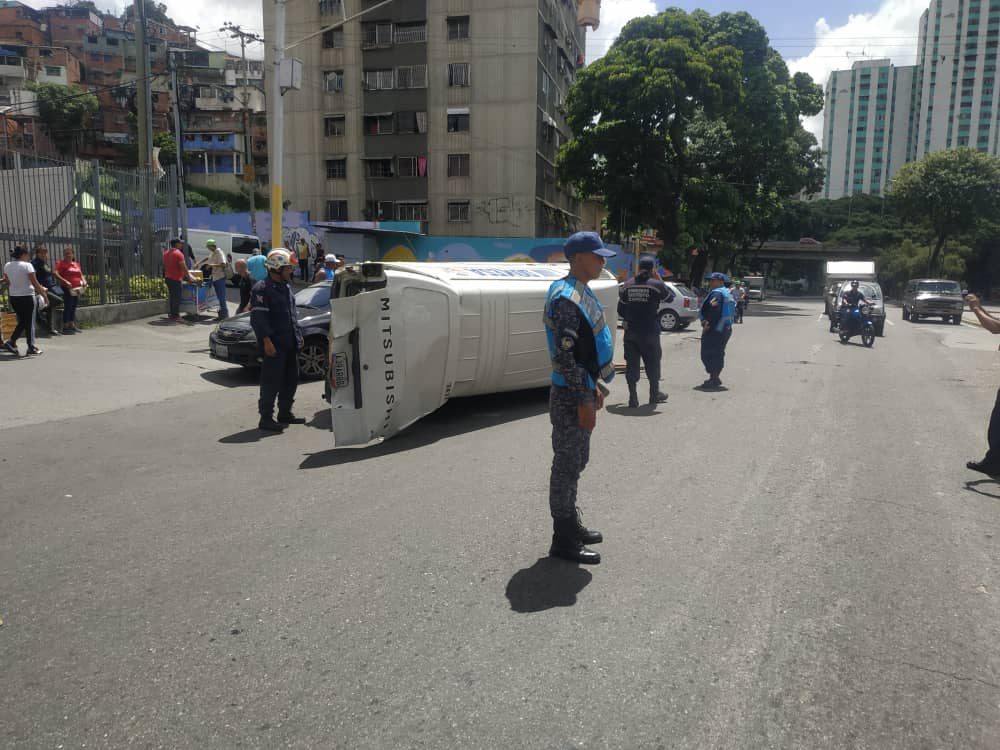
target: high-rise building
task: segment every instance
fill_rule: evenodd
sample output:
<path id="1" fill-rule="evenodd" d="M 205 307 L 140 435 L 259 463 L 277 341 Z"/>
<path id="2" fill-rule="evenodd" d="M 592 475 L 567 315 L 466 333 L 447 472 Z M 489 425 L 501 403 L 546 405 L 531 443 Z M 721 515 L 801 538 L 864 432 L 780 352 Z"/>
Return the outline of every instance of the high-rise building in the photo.
<path id="1" fill-rule="evenodd" d="M 857 192 L 880 194 L 893 176 L 908 159 L 914 116 L 913 104 L 917 82 L 917 66 L 895 67 L 887 59 L 855 62 L 851 69 L 832 72 L 826 86 L 824 128 L 824 144 L 826 177 L 823 198 L 837 198 Z"/>
<path id="2" fill-rule="evenodd" d="M 587 0 L 398 0 L 296 47 L 289 54 L 303 60 L 303 89 L 285 94 L 284 194 L 293 207 L 325 220 L 405 220 L 422 222 L 426 231 L 437 235 L 550 236 L 562 234 L 579 223 L 579 205 L 571 193 L 557 182 L 555 164 L 559 148 L 570 135 L 561 105 L 584 59 L 585 24 L 596 27 L 600 2 Z M 292 43 L 312 29 L 326 28 L 345 16 L 345 4 L 337 0 L 287 4 L 287 43 Z M 351 15 L 377 5 L 370 0 L 350 2 Z M 272 20 L 265 13 L 265 38 L 273 35 Z"/>
<path id="3" fill-rule="evenodd" d="M 996 155 L 1000 152 L 1000 108 L 996 81 L 1000 33 L 1000 0 L 934 0 L 920 18 L 917 66 L 895 67 L 886 60 L 856 62 L 850 70 L 833 71 L 827 84 L 823 134 L 826 157 L 826 181 L 822 197 L 835 198 L 859 192 L 878 194 L 885 190 L 894 173 L 906 162 L 916 160 L 933 151 L 966 146 Z"/>

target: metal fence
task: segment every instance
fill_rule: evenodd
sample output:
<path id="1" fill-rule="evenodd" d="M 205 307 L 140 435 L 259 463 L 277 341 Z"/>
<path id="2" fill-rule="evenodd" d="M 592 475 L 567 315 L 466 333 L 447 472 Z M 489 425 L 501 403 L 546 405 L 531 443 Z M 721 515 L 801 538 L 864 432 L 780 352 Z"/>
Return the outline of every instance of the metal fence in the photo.
<path id="1" fill-rule="evenodd" d="M 50 267 L 62 258 L 63 248 L 72 247 L 88 281 L 88 290 L 80 305 L 119 303 L 166 297 L 166 287 L 162 277 L 162 249 L 176 228 L 155 224 L 156 208 L 170 208 L 166 215 L 177 216 L 176 180 L 172 172 L 156 174 L 148 170 L 106 168 L 96 161 L 71 162 L 10 151 L 0 152 L 0 264 L 9 261 L 17 244 L 31 250 L 40 244 L 48 247 Z M 10 309 L 4 292 L 0 304 Z"/>

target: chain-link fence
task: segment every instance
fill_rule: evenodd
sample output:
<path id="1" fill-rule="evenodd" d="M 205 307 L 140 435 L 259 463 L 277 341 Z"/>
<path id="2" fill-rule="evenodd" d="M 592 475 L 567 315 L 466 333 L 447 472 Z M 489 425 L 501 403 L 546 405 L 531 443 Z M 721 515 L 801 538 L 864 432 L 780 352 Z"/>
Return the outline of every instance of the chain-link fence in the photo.
<path id="1" fill-rule="evenodd" d="M 118 303 L 166 297 L 166 287 L 162 277 L 162 251 L 171 233 L 176 231 L 176 220 L 173 228 L 155 224 L 156 208 L 171 208 L 167 215 L 176 217 L 176 180 L 171 173 L 157 175 L 147 170 L 105 168 L 97 162 L 70 162 L 9 151 L 0 153 L 0 264 L 11 259 L 15 245 L 32 250 L 40 244 L 48 248 L 50 266 L 60 259 L 65 248 L 72 247 L 88 281 L 88 290 L 80 305 Z M 7 298 L 0 297 L 5 309 L 9 309 Z"/>

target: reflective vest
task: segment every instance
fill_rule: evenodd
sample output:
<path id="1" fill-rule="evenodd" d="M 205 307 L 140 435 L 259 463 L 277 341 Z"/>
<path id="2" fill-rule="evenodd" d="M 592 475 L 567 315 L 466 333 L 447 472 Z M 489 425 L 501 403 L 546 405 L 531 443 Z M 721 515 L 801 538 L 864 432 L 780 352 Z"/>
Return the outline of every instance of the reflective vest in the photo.
<path id="1" fill-rule="evenodd" d="M 724 287 L 720 287 L 711 291 L 703 303 L 703 307 L 711 302 L 712 295 L 716 295 L 720 298 L 722 309 L 718 322 L 714 325 L 712 330 L 719 333 L 724 332 L 727 328 L 731 328 L 734 320 L 736 304 L 730 290 Z M 701 315 L 702 319 L 704 319 L 704 314 Z"/>
<path id="2" fill-rule="evenodd" d="M 613 361 L 614 353 L 613 335 L 605 320 L 602 306 L 588 285 L 569 276 L 553 283 L 549 290 L 544 311 L 544 319 L 550 357 L 554 360 L 556 349 L 556 333 L 552 319 L 551 309 L 554 302 L 560 298 L 569 299 L 577 305 L 593 336 L 595 346 L 594 357 L 589 361 L 577 361 L 587 370 L 589 386 L 595 389 L 597 377 L 609 383 L 613 378 L 615 373 Z M 565 378 L 554 370 L 552 376 L 552 383 L 558 386 L 567 386 Z"/>

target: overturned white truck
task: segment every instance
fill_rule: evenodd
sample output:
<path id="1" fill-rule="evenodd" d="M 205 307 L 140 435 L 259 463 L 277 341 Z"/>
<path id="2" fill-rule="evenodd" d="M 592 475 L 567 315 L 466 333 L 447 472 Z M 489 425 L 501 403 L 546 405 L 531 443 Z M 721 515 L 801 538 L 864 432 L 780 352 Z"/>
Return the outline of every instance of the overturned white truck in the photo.
<path id="1" fill-rule="evenodd" d="M 337 273 L 331 302 L 332 316 L 329 341 L 329 366 L 326 386 L 336 447 L 363 447 L 387 439 L 443 405 L 449 398 L 510 391 L 545 386 L 550 382 L 551 366 L 542 314 L 550 284 L 568 273 L 568 264 L 516 263 L 468 263 L 371 262 L 350 266 Z M 617 330 L 617 281 L 607 270 L 591 286 L 605 308 L 606 319 L 613 332 Z"/>

